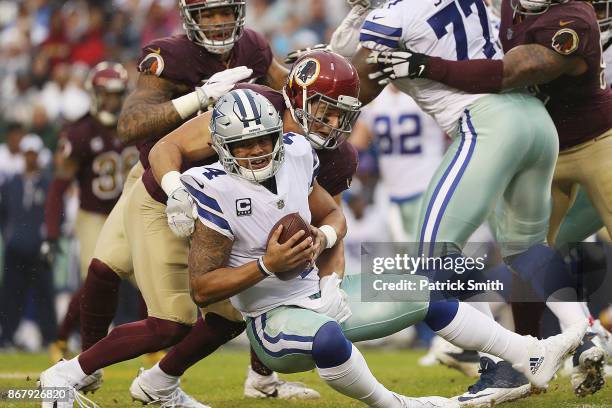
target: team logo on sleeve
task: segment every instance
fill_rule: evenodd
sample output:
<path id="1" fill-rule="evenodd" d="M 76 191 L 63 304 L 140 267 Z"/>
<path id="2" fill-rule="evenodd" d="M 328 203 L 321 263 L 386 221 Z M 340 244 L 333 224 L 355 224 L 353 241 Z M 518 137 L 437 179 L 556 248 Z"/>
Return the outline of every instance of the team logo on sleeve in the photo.
<path id="1" fill-rule="evenodd" d="M 313 58 L 308 58 L 303 61 L 295 68 L 292 76 L 298 85 L 302 87 L 306 87 L 315 82 L 319 75 L 320 69 L 320 65 L 319 61 Z"/>
<path id="2" fill-rule="evenodd" d="M 578 47 L 579 42 L 579 38 L 577 34 L 574 30 L 567 28 L 561 29 L 555 33 L 552 39 L 552 46 L 554 50 L 563 55 L 568 55 L 575 51 Z"/>
<path id="3" fill-rule="evenodd" d="M 251 199 L 249 198 L 241 198 L 236 200 L 236 212 L 237 216 L 247 216 L 252 214 L 252 206 Z"/>
<path id="4" fill-rule="evenodd" d="M 164 67 L 164 62 L 163 58 L 158 52 L 153 52 L 146 55 L 140 63 L 138 67 L 139 72 L 155 75 L 159 77 L 163 71 Z"/>

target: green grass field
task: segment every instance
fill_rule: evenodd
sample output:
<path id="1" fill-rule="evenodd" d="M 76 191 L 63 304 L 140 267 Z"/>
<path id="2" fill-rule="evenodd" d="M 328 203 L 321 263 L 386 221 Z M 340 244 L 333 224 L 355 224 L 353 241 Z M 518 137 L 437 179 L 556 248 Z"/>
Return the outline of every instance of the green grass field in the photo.
<path id="1" fill-rule="evenodd" d="M 248 358 L 247 352 L 233 349 L 225 349 L 204 360 L 187 372 L 182 381 L 183 388 L 192 395 L 215 408 L 273 407 L 294 408 L 320 407 L 331 408 L 364 406 L 337 393 L 323 383 L 314 372 L 282 376 L 286 379 L 306 382 L 322 394 L 322 399 L 305 402 L 292 401 L 248 400 L 242 397 L 242 389 Z M 405 395 L 418 396 L 434 395 L 451 396 L 460 394 L 472 381 L 453 370 L 440 366 L 425 368 L 420 367 L 415 363 L 421 353 L 410 351 L 382 351 L 366 350 L 364 354 L 377 378 L 389 388 Z M 597 408 L 612 407 L 612 389 L 609 384 L 595 396 L 579 399 L 572 394 L 568 378 L 562 378 L 551 383 L 549 392 L 502 406 L 512 407 Z M 0 354 L 0 390 L 19 388 L 35 388 L 38 373 L 50 365 L 46 354 Z M 129 385 L 142 363 L 137 359 L 105 369 L 104 385 L 96 394 L 88 394 L 100 407 L 140 407 L 140 403 L 132 402 L 128 390 Z M 0 401 L 0 407 L 24 408 L 37 405 L 32 403 Z"/>

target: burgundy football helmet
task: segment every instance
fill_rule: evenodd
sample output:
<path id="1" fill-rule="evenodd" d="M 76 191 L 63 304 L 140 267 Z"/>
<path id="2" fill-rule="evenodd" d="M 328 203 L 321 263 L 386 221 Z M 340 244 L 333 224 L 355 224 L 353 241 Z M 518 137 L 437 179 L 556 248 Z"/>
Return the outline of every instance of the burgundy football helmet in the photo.
<path id="1" fill-rule="evenodd" d="M 243 32 L 245 21 L 246 2 L 243 0 L 179 0 L 179 7 L 184 28 L 189 39 L 197 44 L 206 48 L 209 52 L 217 54 L 222 54 L 231 50 L 234 45 L 239 39 Z M 235 20 L 230 23 L 221 23 L 201 24 L 201 13 L 209 9 L 227 7 L 233 10 Z M 220 35 L 222 39 L 214 38 Z"/>
<path id="2" fill-rule="evenodd" d="M 308 53 L 299 58 L 293 65 L 283 90 L 284 98 L 293 118 L 302 128 L 306 136 L 315 148 L 334 149 L 348 137 L 356 120 L 359 115 L 361 104 L 358 99 L 360 86 L 359 77 L 355 68 L 347 59 L 333 52 L 324 50 L 317 50 Z"/>
<path id="3" fill-rule="evenodd" d="M 126 70 L 120 63 L 106 62 L 99 62 L 91 71 L 86 81 L 85 86 L 91 97 L 90 113 L 106 126 L 111 126 L 116 124 L 121 107 L 121 103 L 109 103 L 105 98 L 117 98 L 111 94 L 118 95 L 122 101 L 128 86 L 128 75 Z M 113 104 L 112 108 L 108 107 Z"/>

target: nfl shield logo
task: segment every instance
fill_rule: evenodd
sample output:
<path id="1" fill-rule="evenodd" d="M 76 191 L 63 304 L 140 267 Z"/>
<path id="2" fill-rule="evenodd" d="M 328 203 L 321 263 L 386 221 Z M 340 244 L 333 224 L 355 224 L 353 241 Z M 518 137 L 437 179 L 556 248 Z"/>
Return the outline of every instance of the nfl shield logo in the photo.
<path id="1" fill-rule="evenodd" d="M 277 208 L 279 209 L 283 209 L 285 205 L 284 200 L 283 201 L 282 199 L 277 202 Z"/>
<path id="2" fill-rule="evenodd" d="M 507 39 L 510 40 L 512 39 L 513 35 L 513 30 L 510 28 L 508 28 L 507 31 Z"/>

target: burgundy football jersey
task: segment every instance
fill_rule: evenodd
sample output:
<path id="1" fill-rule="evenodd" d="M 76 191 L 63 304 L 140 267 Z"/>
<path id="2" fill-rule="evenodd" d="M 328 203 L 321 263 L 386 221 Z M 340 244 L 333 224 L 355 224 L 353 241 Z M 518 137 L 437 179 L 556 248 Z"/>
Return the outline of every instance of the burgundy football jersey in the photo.
<path id="1" fill-rule="evenodd" d="M 138 68 L 140 72 L 146 72 L 188 86 L 191 92 L 195 86 L 201 85 L 214 74 L 229 68 L 245 66 L 254 70 L 251 79 L 259 79 L 265 77 L 273 58 L 270 46 L 262 35 L 250 29 L 245 29 L 243 35 L 234 46 L 228 64 L 221 62 L 219 55 L 208 52 L 205 48 L 196 44 L 188 39 L 186 35 L 179 35 L 157 39 L 143 48 L 141 61 Z M 159 138 L 154 138 L 139 144 L 140 158 L 145 169 L 149 168 L 148 155 L 150 150 Z"/>
<path id="2" fill-rule="evenodd" d="M 246 66 L 254 70 L 250 80 L 256 80 L 265 77 L 273 58 L 271 49 L 266 39 L 260 34 L 247 28 L 232 49 L 228 63 L 222 63 L 219 55 L 208 52 L 205 48 L 196 44 L 188 39 L 186 35 L 180 35 L 156 39 L 142 49 L 142 56 L 138 68 L 140 72 L 146 72 L 187 86 L 191 89 L 201 84 L 215 73 L 238 66 Z M 140 159 L 145 169 L 143 181 L 147 190 L 152 197 L 165 204 L 167 197 L 153 176 L 148 159 L 149 152 L 161 136 L 139 143 Z M 208 162 L 187 163 L 182 170 L 192 167 L 207 164 Z"/>
<path id="3" fill-rule="evenodd" d="M 333 196 L 338 194 L 349 188 L 353 176 L 357 170 L 358 160 L 358 154 L 354 147 L 348 143 L 342 143 L 337 149 L 331 150 L 315 150 L 319 158 L 320 163 L 320 167 L 317 179 L 320 185 Z M 282 118 L 287 108 L 283 97 L 281 93 L 263 85 L 255 84 L 242 83 L 235 86 L 238 89 L 250 89 L 266 97 L 275 107 Z M 165 204 L 168 198 L 155 180 L 151 170 L 149 169 L 143 174 L 143 181 L 152 197 L 158 201 Z M 209 164 L 218 160 L 217 155 L 199 164 L 185 163 L 180 171 L 184 171 L 193 166 Z"/>
<path id="4" fill-rule="evenodd" d="M 539 44 L 564 56 L 581 56 L 587 63 L 588 69 L 584 74 L 577 76 L 564 75 L 548 83 L 530 87 L 530 91 L 543 101 L 557 128 L 562 150 L 589 140 L 603 133 L 612 127 L 612 90 L 605 84 L 600 36 L 596 15 L 592 6 L 588 2 L 571 0 L 567 3 L 553 5 L 544 14 L 522 16 L 522 22 L 514 22 L 511 0 L 503 0 L 500 40 L 506 53 L 516 46 L 527 44 Z"/>
<path id="5" fill-rule="evenodd" d="M 80 208 L 84 210 L 104 214 L 109 214 L 121 194 L 125 177 L 130 168 L 138 161 L 138 150 L 133 146 L 124 147 L 117 137 L 115 128 L 104 126 L 88 114 L 76 122 L 65 127 L 60 134 L 58 151 L 65 157 L 78 162 L 79 166 L 76 177 L 79 186 L 80 202 Z"/>

